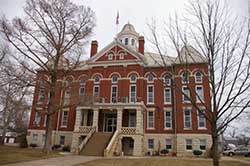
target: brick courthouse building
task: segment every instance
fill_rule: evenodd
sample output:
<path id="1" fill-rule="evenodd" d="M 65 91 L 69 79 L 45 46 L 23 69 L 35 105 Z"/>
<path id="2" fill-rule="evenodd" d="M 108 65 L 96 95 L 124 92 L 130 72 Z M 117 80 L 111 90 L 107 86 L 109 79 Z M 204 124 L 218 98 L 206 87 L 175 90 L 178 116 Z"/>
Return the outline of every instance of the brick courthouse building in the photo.
<path id="1" fill-rule="evenodd" d="M 98 41 L 92 41 L 90 57 L 87 61 L 82 62 L 74 71 L 58 81 L 58 88 L 64 81 L 67 86 L 63 91 L 61 88 L 56 89 L 57 101 L 69 106 L 54 114 L 53 144 L 71 145 L 71 151 L 86 155 L 103 155 L 107 156 L 118 155 L 130 155 L 139 156 L 156 153 L 163 149 L 167 149 L 173 154 L 176 152 L 178 156 L 185 155 L 191 155 L 193 150 L 201 150 L 205 152 L 211 145 L 211 138 L 208 124 L 203 115 L 195 110 L 182 91 L 188 95 L 192 94 L 196 92 L 206 105 L 210 105 L 209 83 L 205 76 L 209 72 L 205 61 L 193 47 L 183 48 L 180 55 L 184 57 L 166 57 L 166 65 L 165 67 L 159 54 L 144 52 L 144 37 L 139 35 L 131 24 L 127 23 L 123 28 L 115 40 L 99 51 L 98 50 Z M 47 78 L 45 74 L 41 71 L 38 75 L 38 79 L 35 91 L 33 105 L 29 127 L 28 143 L 37 143 L 41 147 L 45 141 L 45 129 L 46 115 L 42 113 L 46 106 L 48 95 L 48 91 L 42 80 Z M 181 65 L 179 59 L 185 57 L 188 63 L 188 68 Z M 186 53 L 187 49 L 192 53 L 192 56 Z M 175 80 L 176 86 L 173 86 L 173 79 Z M 190 93 L 187 87 L 187 83 L 190 88 Z"/>

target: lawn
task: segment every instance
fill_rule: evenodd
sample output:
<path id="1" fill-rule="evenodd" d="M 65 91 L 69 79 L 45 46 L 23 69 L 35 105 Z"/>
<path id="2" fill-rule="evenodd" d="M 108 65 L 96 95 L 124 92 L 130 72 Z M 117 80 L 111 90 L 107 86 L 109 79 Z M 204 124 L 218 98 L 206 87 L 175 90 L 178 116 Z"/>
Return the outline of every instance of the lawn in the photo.
<path id="1" fill-rule="evenodd" d="M 212 166 L 212 160 L 204 159 L 192 159 L 172 158 L 142 158 L 140 159 L 108 159 L 96 160 L 88 162 L 78 165 L 79 166 Z M 221 162 L 220 166 L 249 166 L 249 164 L 236 161 L 221 161 Z"/>
<path id="2" fill-rule="evenodd" d="M 0 165 L 9 163 L 13 163 L 27 161 L 35 160 L 39 159 L 43 159 L 52 157 L 56 157 L 60 155 L 56 152 L 52 153 L 51 155 L 47 156 L 47 154 L 42 151 L 42 149 L 35 148 L 35 149 L 30 148 L 26 148 L 22 149 L 18 147 L 10 146 L 0 146 Z"/>

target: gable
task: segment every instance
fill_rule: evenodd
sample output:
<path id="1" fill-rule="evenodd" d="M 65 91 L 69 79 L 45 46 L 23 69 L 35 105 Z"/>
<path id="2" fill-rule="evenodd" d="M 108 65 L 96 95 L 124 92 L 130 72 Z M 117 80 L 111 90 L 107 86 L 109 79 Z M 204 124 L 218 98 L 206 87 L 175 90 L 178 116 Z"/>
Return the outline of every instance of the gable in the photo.
<path id="1" fill-rule="evenodd" d="M 127 60 L 136 60 L 139 58 L 137 57 L 128 51 L 117 45 L 116 45 L 114 46 L 110 49 L 104 52 L 99 58 L 95 60 L 96 62 L 107 61 Z"/>

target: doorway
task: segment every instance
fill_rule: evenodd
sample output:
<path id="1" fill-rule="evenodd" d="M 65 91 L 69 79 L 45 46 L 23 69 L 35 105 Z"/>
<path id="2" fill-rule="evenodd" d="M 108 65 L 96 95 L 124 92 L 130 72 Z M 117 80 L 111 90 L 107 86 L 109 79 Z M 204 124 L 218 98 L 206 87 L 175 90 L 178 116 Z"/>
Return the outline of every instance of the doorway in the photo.
<path id="1" fill-rule="evenodd" d="M 134 145 L 134 140 L 130 137 L 123 137 L 122 140 L 122 153 L 123 151 L 124 155 L 131 156 L 133 155 Z"/>
<path id="2" fill-rule="evenodd" d="M 104 118 L 104 132 L 114 132 L 116 131 L 117 123 L 117 114 L 115 113 L 105 113 Z"/>

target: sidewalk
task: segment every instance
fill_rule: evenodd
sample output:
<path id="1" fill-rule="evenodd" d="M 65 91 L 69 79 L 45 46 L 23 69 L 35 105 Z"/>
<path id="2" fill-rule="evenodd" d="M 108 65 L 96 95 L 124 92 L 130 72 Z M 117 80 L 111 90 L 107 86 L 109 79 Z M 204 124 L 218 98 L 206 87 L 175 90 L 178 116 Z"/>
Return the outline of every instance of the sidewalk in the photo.
<path id="1" fill-rule="evenodd" d="M 37 160 L 25 162 L 16 163 L 14 164 L 9 164 L 3 166 L 71 166 L 77 164 L 78 164 L 89 161 L 103 158 L 101 157 L 84 156 L 74 155 L 71 155 L 67 156 L 60 157 L 45 159 L 41 160 Z"/>

